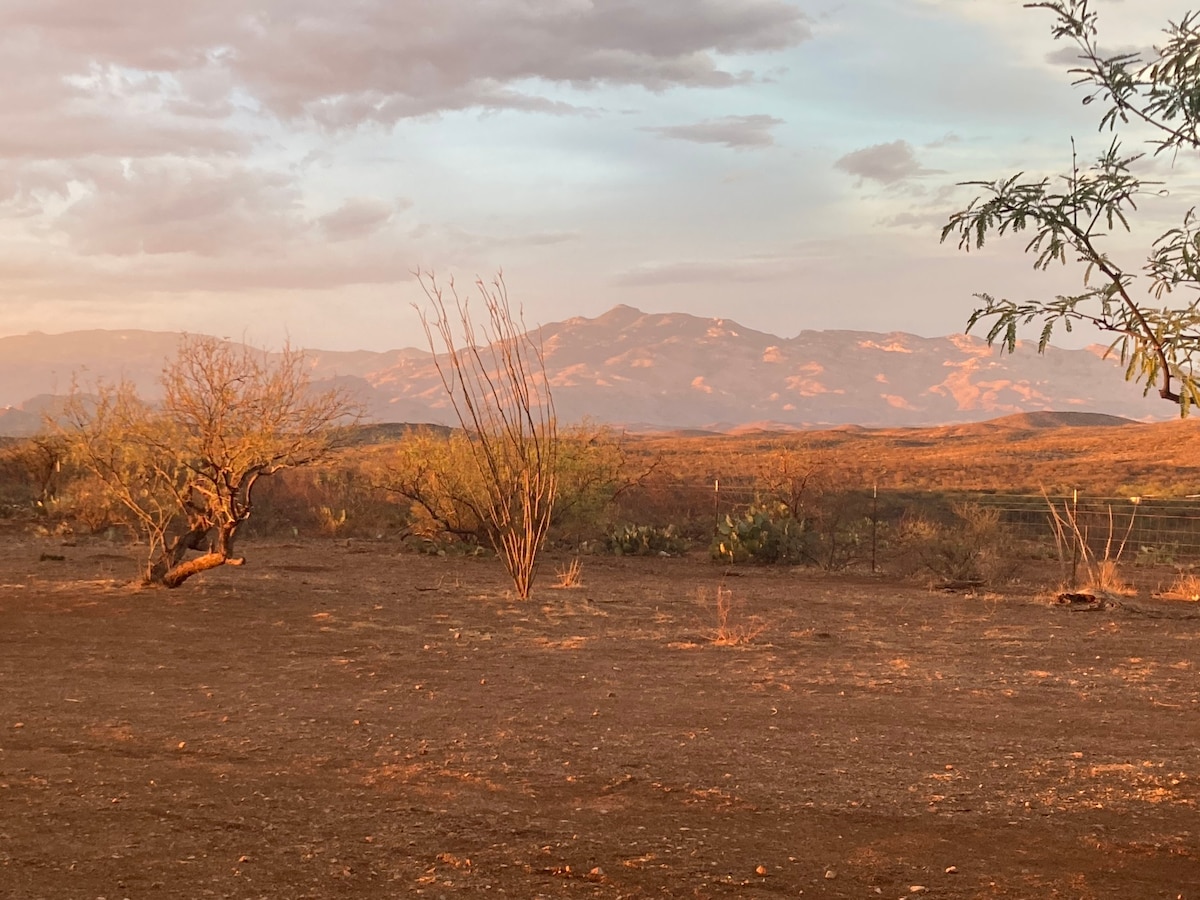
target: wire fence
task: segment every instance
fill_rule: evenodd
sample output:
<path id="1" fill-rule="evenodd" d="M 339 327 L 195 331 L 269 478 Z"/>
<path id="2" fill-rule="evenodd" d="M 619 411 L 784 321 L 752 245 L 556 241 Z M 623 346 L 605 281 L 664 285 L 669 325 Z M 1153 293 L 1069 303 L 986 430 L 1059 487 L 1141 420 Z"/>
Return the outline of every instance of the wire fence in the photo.
<path id="1" fill-rule="evenodd" d="M 1200 559 L 1200 502 L 1193 498 L 1177 499 L 1134 497 L 1090 497 L 1073 493 L 1069 496 L 1035 496 L 975 495 L 970 500 L 985 508 L 996 510 L 1005 529 L 1014 536 L 1023 540 L 1054 544 L 1064 538 L 1070 543 L 1076 529 L 1090 551 L 1098 557 L 1117 555 L 1147 564 Z M 1061 534 L 1055 527 L 1055 518 L 1065 526 Z M 1073 519 L 1077 529 L 1069 527 Z"/>
<path id="2" fill-rule="evenodd" d="M 1200 497 L 1178 499 L 1087 496 L 1078 492 L 1054 495 L 1034 495 L 991 492 L 926 491 L 825 484 L 806 498 L 802 492 L 790 499 L 810 515 L 824 505 L 824 515 L 836 515 L 841 521 L 869 521 L 872 541 L 882 540 L 882 534 L 917 515 L 952 527 L 971 506 L 996 514 L 1000 528 L 1015 540 L 1042 548 L 1046 556 L 1078 553 L 1082 542 L 1098 559 L 1122 552 L 1124 560 L 1147 564 L 1200 561 Z M 780 502 L 780 491 L 745 477 L 702 482 L 675 480 L 656 486 L 660 497 L 649 524 L 690 523 L 694 534 L 717 529 L 727 517 L 737 518 L 766 503 Z M 1055 528 L 1056 515 L 1063 528 Z"/>

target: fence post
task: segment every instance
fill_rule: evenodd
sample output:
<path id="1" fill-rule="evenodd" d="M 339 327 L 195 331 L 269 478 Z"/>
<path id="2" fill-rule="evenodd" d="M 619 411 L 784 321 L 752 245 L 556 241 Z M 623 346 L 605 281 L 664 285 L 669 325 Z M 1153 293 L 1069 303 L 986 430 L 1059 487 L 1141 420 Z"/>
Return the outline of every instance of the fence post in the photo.
<path id="1" fill-rule="evenodd" d="M 1072 530 L 1073 534 L 1072 573 L 1071 584 L 1072 588 L 1078 586 L 1077 572 L 1080 552 L 1080 530 L 1078 526 L 1077 506 L 1078 494 L 1078 489 L 1074 489 L 1072 499 Z"/>
<path id="2" fill-rule="evenodd" d="M 877 536 L 877 483 L 873 484 L 871 525 L 872 523 L 871 536 L 871 570 L 872 574 L 876 574 Z"/>
<path id="3" fill-rule="evenodd" d="M 714 478 L 714 535 L 719 533 L 720 519 L 719 502 L 719 478 Z"/>

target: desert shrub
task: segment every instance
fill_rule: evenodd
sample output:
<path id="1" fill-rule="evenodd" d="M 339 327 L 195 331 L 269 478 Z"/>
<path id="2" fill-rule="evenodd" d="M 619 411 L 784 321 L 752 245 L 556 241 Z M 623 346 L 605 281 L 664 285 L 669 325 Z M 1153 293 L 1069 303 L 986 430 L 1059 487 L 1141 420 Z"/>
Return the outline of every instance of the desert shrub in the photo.
<path id="1" fill-rule="evenodd" d="M 827 571 L 840 571 L 862 563 L 869 558 L 872 534 L 876 526 L 872 519 L 869 492 L 858 490 L 826 490 L 815 500 L 803 522 L 805 531 L 809 534 L 804 551 L 809 563 Z"/>
<path id="2" fill-rule="evenodd" d="M 1138 547 L 1133 563 L 1136 567 L 1149 567 L 1163 565 L 1174 565 L 1179 554 L 1179 542 L 1168 542 L 1160 545 L 1153 545 L 1143 544 Z"/>
<path id="3" fill-rule="evenodd" d="M 694 502 L 697 491 L 691 486 L 673 483 L 669 478 L 658 476 L 625 491 L 616 498 L 608 514 L 611 523 L 637 522 L 656 524 L 660 526 L 672 525 L 679 535 L 693 541 L 707 541 L 711 535 L 714 523 L 714 513 L 711 498 L 706 498 L 702 504 Z"/>
<path id="4" fill-rule="evenodd" d="M 771 564 L 803 561 L 809 557 L 807 545 L 808 534 L 805 530 L 803 521 L 794 518 L 789 508 L 781 502 L 757 501 L 739 515 L 728 514 L 719 522 L 711 547 L 711 555 L 716 560 L 732 563 L 753 562 Z"/>
<path id="5" fill-rule="evenodd" d="M 373 482 L 407 507 L 411 532 L 436 541 L 457 540 L 475 544 L 487 541 L 479 499 L 483 490 L 482 476 L 464 431 L 447 433 L 418 428 L 371 461 Z M 572 546 L 606 539 L 613 526 L 613 500 L 636 483 L 641 474 L 630 469 L 620 439 L 607 428 L 585 424 L 558 431 L 556 456 L 557 486 L 551 522 L 553 541 Z"/>
<path id="6" fill-rule="evenodd" d="M 94 534 L 116 528 L 133 533 L 131 517 L 121 504 L 117 503 L 103 482 L 95 475 L 77 473 L 63 484 L 57 497 L 48 506 L 52 512 L 73 522 L 77 533 Z"/>
<path id="7" fill-rule="evenodd" d="M 483 493 L 482 477 L 464 431 L 444 433 L 428 429 L 417 429 L 373 460 L 372 476 L 375 483 L 395 500 L 405 505 L 411 534 L 434 542 L 463 541 L 474 545 L 487 541 L 483 512 L 477 500 Z"/>
<path id="8" fill-rule="evenodd" d="M 716 590 L 712 611 L 715 619 L 714 627 L 709 630 L 709 639 L 715 646 L 739 646 L 752 643 L 766 631 L 766 625 L 756 616 L 743 617 L 741 606 L 734 598 L 732 592 L 720 584 Z M 703 588 L 698 590 L 697 601 L 701 606 L 708 607 L 707 595 Z"/>
<path id="9" fill-rule="evenodd" d="M 1099 590 L 1115 593 L 1125 593 L 1130 590 L 1119 573 L 1124 553 L 1137 520 L 1137 504 L 1132 506 L 1122 530 L 1112 504 L 1107 504 L 1104 512 L 1079 510 L 1075 500 L 1057 502 L 1046 496 L 1049 512 L 1049 518 L 1057 549 L 1065 569 L 1070 562 L 1072 584 L 1077 577 L 1077 566 L 1082 564 L 1089 586 Z M 1092 543 L 1100 545 L 1098 550 Z"/>
<path id="10" fill-rule="evenodd" d="M 407 511 L 392 500 L 372 481 L 364 454 L 355 452 L 342 454 L 328 464 L 302 469 L 288 470 L 260 485 L 256 493 L 255 514 L 248 524 L 248 532 L 256 536 L 289 534 L 371 538 L 375 539 L 404 530 L 408 522 Z"/>
<path id="11" fill-rule="evenodd" d="M 898 575 L 912 575 L 923 572 L 938 578 L 953 581 L 1001 582 L 1011 579 L 1016 569 L 1015 551 L 1010 538 L 1003 529 L 999 510 L 968 502 L 954 501 L 951 505 L 951 521 L 941 521 L 921 513 L 909 516 L 902 521 L 894 542 L 898 554 L 894 560 Z"/>
<path id="12" fill-rule="evenodd" d="M 70 477 L 70 468 L 67 464 L 67 446 L 62 438 L 52 435 L 38 435 L 33 437 L 7 440 L 0 438 L 0 492 L 0 511 L 6 514 L 31 513 L 46 514 L 49 505 L 56 499 L 64 477 Z"/>
<path id="13" fill-rule="evenodd" d="M 763 495 L 787 512 L 793 524 L 789 529 L 795 559 L 831 571 L 838 571 L 865 561 L 869 554 L 871 536 L 876 524 L 871 519 L 870 492 L 858 487 L 873 482 L 861 464 L 826 449 L 794 447 L 768 455 L 759 466 L 756 479 Z M 787 553 L 779 561 L 792 561 L 793 553 Z"/>
<path id="14" fill-rule="evenodd" d="M 686 540 L 681 537 L 673 525 L 662 527 L 647 525 L 624 524 L 611 529 L 604 540 L 607 552 L 620 556 L 679 555 L 686 552 L 688 545 Z"/>
<path id="15" fill-rule="evenodd" d="M 602 538 L 611 527 L 614 500 L 646 477 L 647 471 L 636 471 L 630 464 L 619 436 L 609 428 L 586 422 L 558 431 L 557 490 L 551 522 L 551 536 L 556 542 L 576 547 L 587 541 Z"/>

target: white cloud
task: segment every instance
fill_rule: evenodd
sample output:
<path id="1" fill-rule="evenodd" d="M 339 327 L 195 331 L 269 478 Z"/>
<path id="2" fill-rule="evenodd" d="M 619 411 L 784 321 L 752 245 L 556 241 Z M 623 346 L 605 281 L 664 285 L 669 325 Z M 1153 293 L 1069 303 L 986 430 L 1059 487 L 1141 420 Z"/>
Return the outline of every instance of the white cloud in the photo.
<path id="1" fill-rule="evenodd" d="M 685 125 L 659 126 L 649 126 L 642 129 L 664 137 L 699 143 L 719 144 L 732 149 L 761 148 L 774 145 L 774 138 L 771 132 L 774 127 L 783 124 L 783 120 L 769 115 L 756 114 L 731 116 Z"/>
<path id="2" fill-rule="evenodd" d="M 835 162 L 835 167 L 863 180 L 871 180 L 888 186 L 914 177 L 932 174 L 939 174 L 938 170 L 927 169 L 921 166 L 911 145 L 905 140 L 897 140 L 864 148 L 845 154 Z"/>
<path id="3" fill-rule="evenodd" d="M 320 217 L 317 221 L 323 232 L 330 240 L 337 241 L 357 239 L 374 233 L 389 222 L 397 211 L 397 207 L 406 208 L 408 203 L 395 204 L 373 197 L 355 197 L 347 200 L 335 210 Z"/>
<path id="4" fill-rule="evenodd" d="M 366 0 L 350 5 L 314 0 L 271 0 L 251 11 L 233 0 L 180 0 L 166 5 L 145 0 L 104 8 L 89 0 L 19 0 L 0 15 L 0 24 L 14 40 L 51 51 L 38 69 L 56 65 L 60 75 L 74 76 L 121 67 L 170 75 L 182 84 L 215 67 L 264 108 L 283 118 L 309 117 L 333 128 L 371 121 L 390 123 L 408 117 L 470 107 L 564 109 L 514 85 L 530 79 L 586 87 L 609 83 L 637 85 L 657 92 L 673 86 L 726 86 L 746 80 L 746 72 L 725 68 L 724 56 L 787 49 L 811 37 L 807 16 L 787 0 L 626 0 L 557 0 L 500 0 L 482 5 L 474 0 Z"/>
<path id="5" fill-rule="evenodd" d="M 737 284 L 777 280 L 797 273 L 800 261 L 791 258 L 765 256 L 760 258 L 682 260 L 645 263 L 616 274 L 613 279 L 614 284 L 629 287 L 640 287 L 661 285 L 714 284 Z"/>
<path id="6" fill-rule="evenodd" d="M 305 236 L 309 229 L 300 209 L 300 190 L 293 179 L 283 174 L 243 167 L 174 161 L 136 161 L 124 167 L 115 165 L 94 169 L 87 193 L 69 206 L 55 222 L 80 253 L 122 256 L 169 254 L 191 254 L 205 256 L 275 250 Z"/>

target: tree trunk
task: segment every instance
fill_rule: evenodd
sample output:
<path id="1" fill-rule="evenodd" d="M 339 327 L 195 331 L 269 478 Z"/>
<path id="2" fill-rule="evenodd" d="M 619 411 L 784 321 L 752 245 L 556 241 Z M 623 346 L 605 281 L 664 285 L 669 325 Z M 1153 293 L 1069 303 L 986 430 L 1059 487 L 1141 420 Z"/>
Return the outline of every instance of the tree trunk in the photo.
<path id="1" fill-rule="evenodd" d="M 208 541 L 209 529 L 194 528 L 173 542 L 147 572 L 146 583 L 159 585 L 169 588 L 177 588 L 193 575 L 224 565 L 242 565 L 246 560 L 231 556 L 237 524 L 231 523 L 218 527 L 215 540 Z M 185 558 L 188 550 L 205 549 L 209 551 L 190 560 Z"/>

